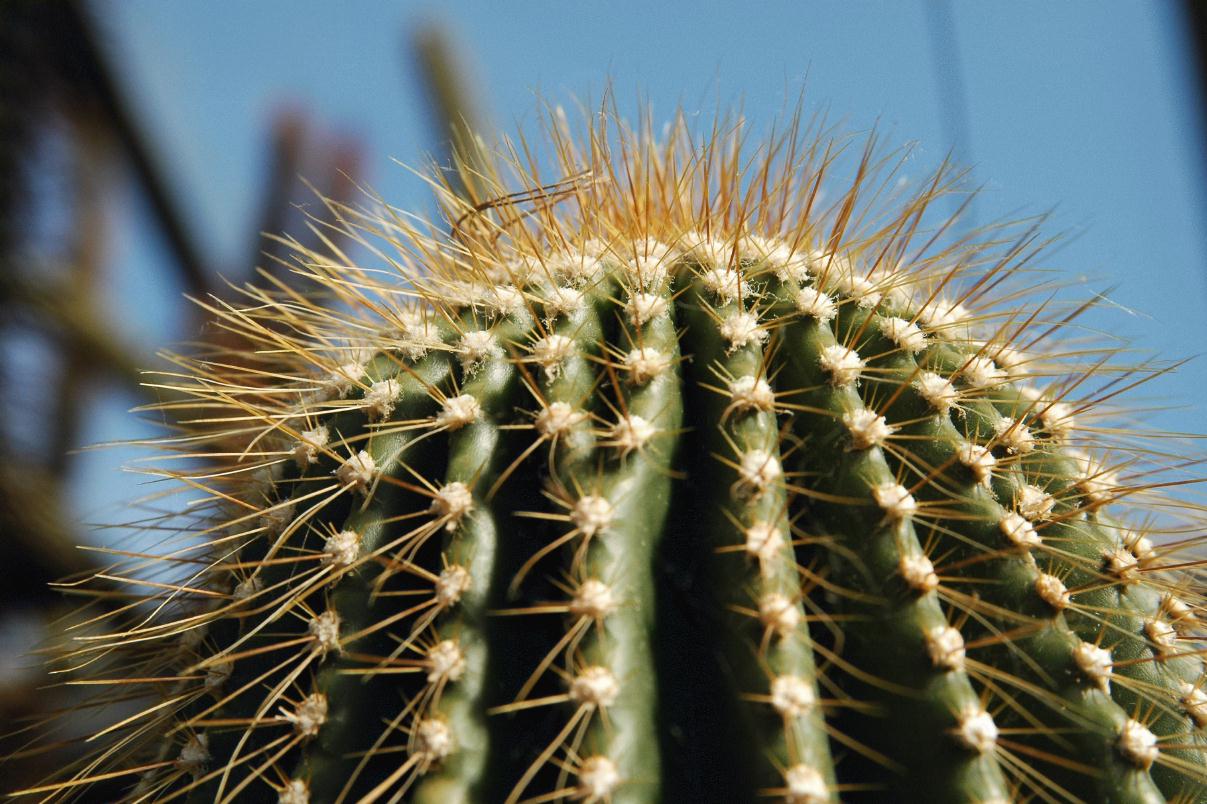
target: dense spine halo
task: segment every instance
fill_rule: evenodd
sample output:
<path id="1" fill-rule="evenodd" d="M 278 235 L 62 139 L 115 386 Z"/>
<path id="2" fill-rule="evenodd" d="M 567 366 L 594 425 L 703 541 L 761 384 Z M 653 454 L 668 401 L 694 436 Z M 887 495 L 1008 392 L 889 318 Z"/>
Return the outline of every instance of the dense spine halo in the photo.
<path id="1" fill-rule="evenodd" d="M 52 658 L 62 683 L 81 687 L 94 732 L 65 736 L 57 719 L 30 730 L 29 751 L 62 751 L 60 773 L 16 794 L 23 800 L 370 802 L 924 801 L 929 802 L 1207 801 L 1207 694 L 1202 657 L 1204 517 L 1183 491 L 1191 459 L 1137 425 L 1123 395 L 1160 369 L 1132 364 L 1085 332 L 1048 271 L 1041 220 L 1014 221 L 967 232 L 941 211 L 964 192 L 961 174 L 945 164 L 924 177 L 905 177 L 905 156 L 792 116 L 761 144 L 737 120 L 719 119 L 701 134 L 680 120 L 655 133 L 601 112 L 575 127 L 556 109 L 535 138 L 463 156 L 457 173 L 430 172 L 440 211 L 431 222 L 378 201 L 358 207 L 330 202 L 312 224 L 326 248 L 293 247 L 290 272 L 241 289 L 239 301 L 204 300 L 215 330 L 153 382 L 172 431 L 158 441 L 160 493 L 135 542 L 107 550 L 109 567 L 71 589 L 93 597 Z"/>

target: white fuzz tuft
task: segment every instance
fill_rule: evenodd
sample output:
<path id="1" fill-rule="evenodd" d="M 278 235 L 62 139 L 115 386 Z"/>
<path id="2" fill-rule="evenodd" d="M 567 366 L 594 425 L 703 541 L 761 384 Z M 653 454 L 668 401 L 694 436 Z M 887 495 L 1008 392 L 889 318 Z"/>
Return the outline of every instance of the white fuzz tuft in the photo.
<path id="1" fill-rule="evenodd" d="M 988 389 L 999 385 L 1006 380 L 1006 375 L 990 358 L 983 356 L 974 356 L 967 361 L 960 374 L 967 383 L 976 389 Z"/>
<path id="2" fill-rule="evenodd" d="M 738 469 L 739 476 L 738 489 L 741 493 L 746 494 L 760 495 L 781 477 L 782 471 L 780 464 L 777 458 L 762 450 L 752 450 L 742 455 Z"/>
<path id="3" fill-rule="evenodd" d="M 759 320 L 757 315 L 747 312 L 738 312 L 727 317 L 719 326 L 719 333 L 730 343 L 728 353 L 747 346 L 760 344 L 766 340 L 768 333 L 764 330 L 759 328 Z"/>
<path id="4" fill-rule="evenodd" d="M 539 411 L 534 424 L 539 434 L 547 438 L 566 436 L 580 423 L 586 418 L 586 414 L 580 411 L 575 411 L 569 403 L 557 401 Z"/>
<path id="5" fill-rule="evenodd" d="M 992 473 L 997 461 L 988 448 L 975 444 L 966 442 L 956 449 L 956 457 L 960 464 L 970 470 L 979 485 L 990 487 L 992 480 Z"/>
<path id="6" fill-rule="evenodd" d="M 881 446 L 884 442 L 896 429 L 888 425 L 885 418 L 868 409 L 859 409 L 844 414 L 843 422 L 851 437 L 853 447 L 859 450 L 868 449 L 875 446 Z"/>
<path id="7" fill-rule="evenodd" d="M 665 314 L 667 307 L 666 298 L 661 295 L 640 292 L 631 294 L 625 307 L 631 326 L 639 328 L 648 322 Z"/>
<path id="8" fill-rule="evenodd" d="M 434 595 L 438 609 L 447 609 L 458 603 L 464 593 L 471 587 L 472 577 L 464 567 L 457 565 L 450 565 L 441 571 L 434 584 Z"/>
<path id="9" fill-rule="evenodd" d="M 1019 513 L 1030 521 L 1042 521 L 1048 519 L 1055 504 L 1055 499 L 1045 491 L 1033 485 L 1024 484 L 1018 493 L 1015 505 Z"/>
<path id="10" fill-rule="evenodd" d="M 444 521 L 445 530 L 451 531 L 455 530 L 462 520 L 473 508 L 473 499 L 472 492 L 466 484 L 460 481 L 453 481 L 443 486 L 437 490 L 433 497 L 430 510 L 440 520 Z"/>
<path id="11" fill-rule="evenodd" d="M 965 659 L 965 643 L 959 631 L 951 626 L 937 626 L 926 631 L 924 637 L 927 653 L 933 665 L 937 668 L 947 671 L 963 670 Z"/>
<path id="12" fill-rule="evenodd" d="M 999 731 L 991 715 L 982 708 L 971 708 L 960 715 L 955 733 L 958 742 L 968 749 L 981 753 L 985 753 L 994 750 Z"/>
<path id="13" fill-rule="evenodd" d="M 889 482 L 877 486 L 872 489 L 872 496 L 876 503 L 886 514 L 889 519 L 896 520 L 902 520 L 911 517 L 917 510 L 917 504 L 915 499 L 904 486 L 896 483 Z"/>
<path id="14" fill-rule="evenodd" d="M 453 734 L 449 726 L 442 721 L 432 718 L 428 718 L 421 721 L 416 727 L 414 736 L 415 740 L 415 751 L 425 763 L 431 764 L 445 759 L 453 752 L 454 746 Z"/>
<path id="15" fill-rule="evenodd" d="M 502 355 L 502 349 L 493 333 L 488 330 L 467 331 L 461 338 L 459 348 L 462 367 L 468 373 L 472 373 L 488 359 Z"/>
<path id="16" fill-rule="evenodd" d="M 666 372 L 670 365 L 670 358 L 649 347 L 642 347 L 631 351 L 623 358 L 623 366 L 629 373 L 629 379 L 632 384 L 642 386 Z"/>
<path id="17" fill-rule="evenodd" d="M 619 684 L 610 670 L 601 666 L 590 666 L 585 668 L 571 681 L 569 693 L 571 700 L 578 704 L 593 708 L 610 706 L 618 697 L 620 690 Z"/>
<path id="18" fill-rule="evenodd" d="M 842 293 L 855 301 L 859 308 L 868 309 L 873 308 L 879 304 L 884 296 L 873 281 L 865 277 L 843 271 L 833 272 L 831 276 L 833 286 Z M 852 270 L 848 264 L 846 271 Z"/>
<path id="19" fill-rule="evenodd" d="M 183 770 L 195 776 L 200 775 L 211 758 L 208 748 L 208 739 L 206 734 L 189 734 L 180 751 L 177 762 L 178 766 Z"/>
<path id="20" fill-rule="evenodd" d="M 909 588 L 920 594 L 926 594 L 937 588 L 940 584 L 940 580 L 930 559 L 925 556 L 911 556 L 903 555 L 899 561 L 899 573 Z"/>
<path id="21" fill-rule="evenodd" d="M 1135 580 L 1139 566 L 1139 561 L 1131 551 L 1123 548 L 1118 548 L 1104 553 L 1104 563 L 1106 571 L 1123 583 L 1130 583 Z"/>
<path id="22" fill-rule="evenodd" d="M 401 392 L 401 385 L 395 379 L 387 379 L 382 381 L 373 383 L 365 393 L 362 402 L 362 407 L 370 421 L 380 421 L 388 418 L 394 409 L 395 403 Z"/>
<path id="23" fill-rule="evenodd" d="M 1056 441 L 1064 441 L 1076 426 L 1075 419 L 1070 405 L 1060 402 L 1042 403 L 1037 403 L 1038 411 L 1038 416 L 1043 426 Z"/>
<path id="24" fill-rule="evenodd" d="M 1199 687 L 1191 683 L 1183 682 L 1179 685 L 1180 700 L 1186 713 L 1194 722 L 1197 728 L 1202 728 L 1207 725 L 1207 694 Z"/>
<path id="25" fill-rule="evenodd" d="M 1077 486 L 1084 495 L 1087 501 L 1091 503 L 1102 503 L 1108 501 L 1112 493 L 1118 486 L 1119 481 L 1116 473 L 1106 468 L 1102 461 L 1080 452 L 1076 452 L 1069 450 L 1069 455 L 1077 462 L 1080 472 L 1080 477 L 1077 482 Z"/>
<path id="26" fill-rule="evenodd" d="M 994 426 L 996 440 L 1011 454 L 1023 454 L 1030 453 L 1034 448 L 1034 437 L 1026 426 L 1009 417 L 1003 417 L 998 419 Z"/>
<path id="27" fill-rule="evenodd" d="M 759 601 L 759 619 L 763 626 L 781 637 L 787 636 L 795 631 L 801 623 L 803 616 L 797 604 L 793 599 L 778 593 L 770 593 L 763 596 Z"/>
<path id="28" fill-rule="evenodd" d="M 480 404 L 475 397 L 469 393 L 445 399 L 439 412 L 436 417 L 436 424 L 444 427 L 451 431 L 457 430 L 475 421 L 480 417 L 482 412 Z"/>
<path id="29" fill-rule="evenodd" d="M 880 319 L 880 329 L 883 335 L 905 352 L 912 355 L 918 353 L 927 346 L 927 336 L 918 326 L 909 320 L 893 317 Z"/>
<path id="30" fill-rule="evenodd" d="M 328 702 L 326 696 L 321 693 L 315 693 L 304 698 L 292 712 L 282 710 L 281 718 L 294 725 L 295 732 L 304 737 L 313 737 L 317 735 L 322 726 L 326 722 L 328 710 Z"/>
<path id="31" fill-rule="evenodd" d="M 967 335 L 968 326 L 971 322 L 971 314 L 963 305 L 941 296 L 924 308 L 919 315 L 919 320 L 928 328 L 938 332 L 946 337 L 962 338 Z"/>
<path id="32" fill-rule="evenodd" d="M 457 681 L 463 674 L 465 670 L 465 657 L 456 640 L 446 639 L 439 642 L 428 651 L 426 656 L 428 671 L 426 679 L 429 684 L 436 684 Z"/>
<path id="33" fill-rule="evenodd" d="M 638 415 L 630 415 L 622 418 L 614 425 L 610 429 L 608 434 L 612 441 L 612 445 L 619 449 L 622 458 L 634 451 L 643 449 L 657 433 L 655 426 L 650 422 Z"/>
<path id="34" fill-rule="evenodd" d="M 611 587 L 601 581 L 592 578 L 584 581 L 575 592 L 569 606 L 570 613 L 579 617 L 585 616 L 595 620 L 601 620 L 616 610 L 619 604 Z"/>
<path id="35" fill-rule="evenodd" d="M 739 271 L 727 268 L 714 268 L 703 273 L 700 278 L 701 282 L 720 305 L 727 305 L 736 301 L 739 297 L 748 298 L 751 292 L 749 285 L 744 281 Z"/>
<path id="36" fill-rule="evenodd" d="M 518 288 L 512 285 L 489 285 L 484 288 L 484 294 L 483 302 L 487 309 L 501 316 L 514 315 L 524 310 L 528 306 L 524 293 Z"/>
<path id="37" fill-rule="evenodd" d="M 837 306 L 832 298 L 820 290 L 814 287 L 804 287 L 798 293 L 795 301 L 797 311 L 803 315 L 814 319 L 820 324 L 825 324 L 834 318 L 837 312 Z"/>
<path id="38" fill-rule="evenodd" d="M 831 801 L 832 797 L 824 777 L 820 772 L 805 764 L 796 764 L 787 769 L 784 773 L 784 781 L 785 787 L 784 804 L 826 804 Z"/>
<path id="39" fill-rule="evenodd" d="M 820 368 L 829 375 L 831 384 L 837 387 L 849 386 L 855 383 L 865 367 L 865 363 L 854 350 L 840 345 L 834 344 L 822 349 L 819 360 Z"/>
<path id="40" fill-rule="evenodd" d="M 756 235 L 746 235 L 741 244 L 743 257 L 757 262 L 764 261 L 772 268 L 776 277 L 783 282 L 801 284 L 810 278 L 811 269 L 807 255 L 799 251 L 794 251 L 790 245 L 777 239 L 763 237 Z"/>
<path id="41" fill-rule="evenodd" d="M 1073 658 L 1077 667 L 1090 683 L 1097 687 L 1104 693 L 1109 693 L 1113 664 L 1110 651 L 1088 642 L 1080 642 L 1073 650 Z"/>
<path id="42" fill-rule="evenodd" d="M 354 564 L 360 556 L 361 540 L 361 535 L 352 529 L 345 529 L 326 538 L 324 546 L 322 564 L 333 566 L 338 569 Z"/>
<path id="43" fill-rule="evenodd" d="M 1122 757 L 1138 768 L 1148 770 L 1158 757 L 1160 752 L 1156 735 L 1138 721 L 1129 718 L 1123 725 L 1116 745 Z"/>
<path id="44" fill-rule="evenodd" d="M 319 453 L 327 444 L 329 440 L 329 430 L 324 426 L 319 426 L 314 429 L 302 431 L 299 438 L 294 444 L 292 452 L 293 459 L 300 469 L 305 469 L 308 465 L 317 463 Z"/>
<path id="45" fill-rule="evenodd" d="M 1042 572 L 1035 581 L 1035 590 L 1040 599 L 1056 612 L 1062 611 L 1070 604 L 1070 593 L 1064 583 L 1059 578 Z"/>
<path id="46" fill-rule="evenodd" d="M 1158 618 L 1146 620 L 1144 627 L 1145 634 L 1152 643 L 1157 652 L 1163 654 L 1174 653 L 1177 649 L 1178 636 L 1175 628 L 1170 623 Z"/>
<path id="47" fill-rule="evenodd" d="M 625 261 L 625 269 L 635 281 L 637 286 L 644 289 L 660 287 L 666 279 L 670 250 L 666 245 L 652 239 L 635 242 L 632 247 L 632 256 Z"/>
<path id="48" fill-rule="evenodd" d="M 221 661 L 210 666 L 207 671 L 205 676 L 204 685 L 207 690 L 216 690 L 222 687 L 232 674 L 234 667 L 233 662 L 229 661 Z"/>
<path id="49" fill-rule="evenodd" d="M 960 394 L 957 388 L 947 379 L 932 372 L 923 372 L 916 381 L 915 386 L 924 400 L 939 414 L 946 415 L 959 400 Z"/>
<path id="50" fill-rule="evenodd" d="M 341 624 L 338 614 L 333 610 L 328 610 L 308 621 L 308 633 L 314 637 L 317 650 L 324 655 L 332 650 L 339 651 L 340 647 L 339 633 Z"/>
<path id="51" fill-rule="evenodd" d="M 785 542 L 782 531 L 769 522 L 759 521 L 745 529 L 745 551 L 750 557 L 765 562 L 769 562 L 775 559 L 784 548 Z"/>
<path id="52" fill-rule="evenodd" d="M 587 804 L 601 804 L 609 800 L 622 781 L 620 773 L 614 762 L 604 756 L 592 756 L 583 760 L 578 772 L 575 799 L 580 800 Z"/>
<path id="53" fill-rule="evenodd" d="M 310 796 L 308 787 L 305 781 L 300 779 L 297 779 L 289 781 L 283 789 L 279 791 L 278 804 L 309 804 L 310 800 Z"/>
<path id="54" fill-rule="evenodd" d="M 570 512 L 570 518 L 576 529 L 587 537 L 591 537 L 610 526 L 614 517 L 614 508 L 606 498 L 594 495 L 585 495 L 576 501 Z"/>
<path id="55" fill-rule="evenodd" d="M 323 385 L 322 392 L 328 398 L 345 396 L 359 381 L 365 373 L 367 361 L 355 361 L 342 364 L 334 368 Z"/>
<path id="56" fill-rule="evenodd" d="M 1129 534 L 1124 541 L 1130 551 L 1142 565 L 1152 561 L 1156 556 L 1156 550 L 1151 540 L 1147 537 L 1141 534 Z"/>
<path id="57" fill-rule="evenodd" d="M 765 412 L 773 412 L 775 407 L 775 397 L 772 388 L 764 378 L 748 375 L 736 379 L 729 383 L 730 401 L 729 410 L 740 412 L 752 411 Z"/>
<path id="58" fill-rule="evenodd" d="M 554 333 L 541 338 L 535 341 L 532 346 L 532 352 L 533 360 L 545 370 L 549 379 L 554 379 L 559 375 L 562 364 L 575 354 L 575 345 L 572 339 L 564 335 Z"/>
<path id="59" fill-rule="evenodd" d="M 784 718 L 798 718 L 809 712 L 816 703 L 816 696 L 812 686 L 805 680 L 797 676 L 791 675 L 784 675 L 775 677 L 771 684 L 771 702 L 774 709 Z"/>
<path id="60" fill-rule="evenodd" d="M 568 254 L 558 254 L 549 259 L 546 267 L 557 280 L 575 286 L 580 286 L 594 281 L 602 275 L 604 268 L 600 259 L 607 250 L 607 245 L 597 241 L 590 241 L 582 252 L 572 252 Z"/>
<path id="61" fill-rule="evenodd" d="M 735 249 L 735 243 L 720 239 L 707 237 L 704 233 L 697 231 L 687 231 L 681 237 L 678 244 L 680 249 L 693 258 L 703 267 L 725 268 L 730 266 L 734 263 Z"/>
<path id="62" fill-rule="evenodd" d="M 542 297 L 547 318 L 552 319 L 562 315 L 567 315 L 583 309 L 585 305 L 585 300 L 582 292 L 572 287 L 555 286 L 548 289 Z"/>
<path id="63" fill-rule="evenodd" d="M 1042 540 L 1032 524 L 1023 516 L 1014 512 L 1006 512 L 999 521 L 999 528 L 1011 545 L 1025 551 L 1042 545 Z"/>
<path id="64" fill-rule="evenodd" d="M 373 480 L 376 470 L 376 463 L 367 451 L 361 450 L 355 455 L 349 457 L 335 470 L 334 474 L 342 486 L 366 493 Z"/>

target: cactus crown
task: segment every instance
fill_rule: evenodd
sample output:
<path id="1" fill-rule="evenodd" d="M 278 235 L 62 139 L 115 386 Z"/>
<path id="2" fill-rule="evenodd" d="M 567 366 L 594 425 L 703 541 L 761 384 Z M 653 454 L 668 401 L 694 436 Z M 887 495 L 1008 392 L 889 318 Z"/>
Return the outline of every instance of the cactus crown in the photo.
<path id="1" fill-rule="evenodd" d="M 600 114 L 575 134 L 557 112 L 547 122 L 542 161 L 520 146 L 462 168 L 460 196 L 435 172 L 441 222 L 431 224 L 381 203 L 369 210 L 329 203 L 323 253 L 295 245 L 294 280 L 244 288 L 244 304 L 205 303 L 225 332 L 163 379 L 164 409 L 179 429 L 158 446 L 180 460 L 158 473 L 189 495 L 188 522 L 176 511 L 149 525 L 176 530 L 153 552 L 120 553 L 95 584 L 98 601 L 134 597 L 83 624 L 61 658 L 110 720 L 84 755 L 30 794 L 69 799 L 99 788 L 132 801 L 741 801 L 764 797 L 798 804 L 864 797 L 938 801 L 1204 800 L 1207 709 L 1199 634 L 1198 511 L 1161 493 L 1178 479 L 1179 459 L 1115 420 L 1114 398 L 1145 374 L 1084 339 L 1031 266 L 1046 244 L 1031 220 L 956 236 L 933 203 L 961 189 L 960 174 L 945 165 L 921 182 L 900 183 L 901 158 L 792 119 L 778 137 L 751 148 L 740 125 L 719 122 L 701 138 L 680 121 L 659 138 Z"/>

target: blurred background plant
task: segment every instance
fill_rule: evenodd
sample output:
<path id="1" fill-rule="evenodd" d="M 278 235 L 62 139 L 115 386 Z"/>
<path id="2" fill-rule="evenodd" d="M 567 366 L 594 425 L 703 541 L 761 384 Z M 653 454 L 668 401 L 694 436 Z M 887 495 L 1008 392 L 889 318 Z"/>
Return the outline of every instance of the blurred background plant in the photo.
<path id="1" fill-rule="evenodd" d="M 0 4 L 0 578 L 0 725 L 0 756 L 21 746 L 21 725 L 68 701 L 27 655 L 72 603 L 69 581 L 103 567 L 106 549 L 135 529 L 95 525 L 133 520 L 121 504 L 147 492 L 146 478 L 119 470 L 141 454 L 136 444 L 82 452 L 91 443 L 136 441 L 154 434 L 154 426 L 125 411 L 154 397 L 139 370 L 161 367 L 154 347 L 220 336 L 185 296 L 228 298 L 259 269 L 289 281 L 278 244 L 264 233 L 289 232 L 306 242 L 305 214 L 316 207 L 316 193 L 354 201 L 362 183 L 405 209 L 429 209 L 423 181 L 392 162 L 448 164 L 457 133 L 490 128 L 491 112 L 522 123 L 540 93 L 555 102 L 594 104 L 610 85 L 623 113 L 649 104 L 659 120 L 681 105 L 692 115 L 737 105 L 762 126 L 804 95 L 806 105 L 858 129 L 878 125 L 892 142 L 919 139 L 919 174 L 950 151 L 986 189 L 964 214 L 962 226 L 1061 203 L 1056 225 L 1088 236 L 1067 238 L 1059 267 L 1127 304 L 1088 321 L 1169 359 L 1195 354 L 1207 340 L 1207 244 L 1203 224 L 1201 85 L 1197 74 L 1205 20 L 1202 4 L 1073 3 L 957 6 L 948 0 L 902 3 L 772 2 L 753 12 L 738 5 L 623 2 L 596 7 L 545 2 L 444 4 L 437 18 L 426 4 L 273 0 L 217 9 L 209 2 L 3 0 Z M 1145 423 L 1175 431 L 1203 431 L 1201 393 L 1207 386 L 1207 367 L 1202 360 L 1153 385 Z"/>

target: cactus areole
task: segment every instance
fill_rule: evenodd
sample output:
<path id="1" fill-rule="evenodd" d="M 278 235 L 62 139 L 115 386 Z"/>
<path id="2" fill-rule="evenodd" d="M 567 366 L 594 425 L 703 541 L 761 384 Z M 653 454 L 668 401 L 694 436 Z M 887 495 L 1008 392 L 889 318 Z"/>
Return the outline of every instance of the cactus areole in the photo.
<path id="1" fill-rule="evenodd" d="M 164 533 L 159 548 L 122 553 L 92 585 L 98 595 L 136 595 L 130 605 L 98 615 L 62 648 L 69 683 L 87 683 L 106 722 L 54 777 L 19 794 L 56 800 L 336 802 L 818 802 L 1207 801 L 1207 748 L 1198 508 L 1163 490 L 1182 481 L 1179 457 L 1126 422 L 1117 397 L 1145 375 L 1081 332 L 1040 265 L 1046 243 L 1029 220 L 960 233 L 935 205 L 961 191 L 961 175 L 948 169 L 903 181 L 899 159 L 855 138 L 834 137 L 794 119 L 764 145 L 722 121 L 699 137 L 685 124 L 631 130 L 605 113 L 575 131 L 555 112 L 539 142 L 468 160 L 457 180 L 432 174 L 441 210 L 431 223 L 383 204 L 329 205 L 317 225 L 327 248 L 296 247 L 289 277 L 242 289 L 242 301 L 205 303 L 223 333 L 159 381 L 175 432 L 162 440 L 163 472 L 188 500 L 148 525 Z"/>

